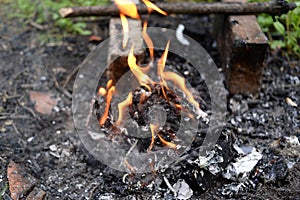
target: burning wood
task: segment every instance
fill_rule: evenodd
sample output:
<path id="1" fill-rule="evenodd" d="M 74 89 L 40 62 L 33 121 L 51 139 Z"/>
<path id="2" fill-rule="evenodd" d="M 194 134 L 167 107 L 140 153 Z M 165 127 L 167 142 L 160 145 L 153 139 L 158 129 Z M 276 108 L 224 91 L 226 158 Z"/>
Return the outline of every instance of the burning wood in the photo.
<path id="1" fill-rule="evenodd" d="M 147 14 L 151 10 L 155 10 L 161 13 L 178 14 L 223 14 L 240 15 L 244 15 L 264 13 L 272 15 L 279 15 L 287 13 L 289 10 L 293 10 L 297 6 L 292 2 L 288 3 L 288 2 L 282 0 L 278 0 L 269 2 L 254 2 L 250 3 L 226 2 L 202 3 L 185 2 L 168 4 L 169 3 L 161 3 L 156 6 L 148 0 L 143 0 L 146 6 L 141 4 L 137 6 L 137 11 L 141 14 Z M 110 5 L 108 6 L 94 6 L 78 7 L 62 8 L 59 12 L 62 17 L 94 16 L 118 16 L 120 12 L 118 8 L 114 5 Z M 158 7 L 161 9 L 156 9 Z"/>

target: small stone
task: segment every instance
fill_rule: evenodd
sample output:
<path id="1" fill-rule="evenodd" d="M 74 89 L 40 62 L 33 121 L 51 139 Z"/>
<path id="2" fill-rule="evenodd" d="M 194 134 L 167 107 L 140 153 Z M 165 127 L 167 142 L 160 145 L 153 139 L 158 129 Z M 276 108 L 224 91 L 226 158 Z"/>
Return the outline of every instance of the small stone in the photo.
<path id="1" fill-rule="evenodd" d="M 54 144 L 53 144 L 49 146 L 49 149 L 54 152 L 57 151 L 57 146 Z"/>

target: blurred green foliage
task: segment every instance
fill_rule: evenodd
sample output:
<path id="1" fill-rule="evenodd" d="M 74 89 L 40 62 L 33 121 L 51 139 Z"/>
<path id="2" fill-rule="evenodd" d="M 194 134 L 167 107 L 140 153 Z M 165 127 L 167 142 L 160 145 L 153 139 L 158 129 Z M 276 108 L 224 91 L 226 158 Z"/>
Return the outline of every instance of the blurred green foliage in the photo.
<path id="1" fill-rule="evenodd" d="M 31 20 L 39 24 L 45 24 L 49 22 L 53 22 L 55 26 L 59 27 L 68 32 L 81 34 L 82 35 L 87 35 L 91 34 L 91 31 L 86 29 L 86 23 L 82 22 L 75 22 L 68 18 L 61 18 L 59 14 L 59 9 L 64 7 L 81 6 L 105 5 L 110 2 L 107 0 L 15 0 L 17 1 L 12 3 L 15 8 L 17 12 L 10 14 L 10 17 L 18 17 Z"/>
<path id="2" fill-rule="evenodd" d="M 11 17 L 19 17 L 25 19 L 31 20 L 39 24 L 45 24 L 52 21 L 54 25 L 72 33 L 77 33 L 83 35 L 87 35 L 91 34 L 91 31 L 86 29 L 86 23 L 82 22 L 75 22 L 68 18 L 61 18 L 58 12 L 60 8 L 66 7 L 77 6 L 105 5 L 109 3 L 109 0 L 34 0 L 16 0 L 16 2 L 12 0 L 11 3 L 15 6 L 16 12 L 10 14 Z M 279 17 L 278 16 L 273 18 L 269 15 L 263 14 L 258 15 L 257 19 L 264 32 L 268 35 L 270 42 L 270 47 L 273 49 L 279 48 L 286 49 L 287 55 L 296 56 L 300 58 L 300 0 L 288 0 L 296 3 L 298 7 L 292 11 Z M 216 0 L 189 0 L 187 1 L 204 2 L 212 2 Z M 188 0 L 165 0 L 168 2 L 175 2 L 186 1 Z M 269 0 L 249 0 L 253 2 L 264 2 Z"/>
<path id="3" fill-rule="evenodd" d="M 290 2 L 295 2 L 298 7 L 293 10 L 280 16 L 273 17 L 269 15 L 263 14 L 258 15 L 257 19 L 264 32 L 268 34 L 268 37 L 270 41 L 270 47 L 273 49 L 281 48 L 282 49 L 286 49 L 287 56 L 295 56 L 300 58 L 300 1 L 290 0 Z M 261 0 L 253 0 L 256 1 L 263 1 Z"/>

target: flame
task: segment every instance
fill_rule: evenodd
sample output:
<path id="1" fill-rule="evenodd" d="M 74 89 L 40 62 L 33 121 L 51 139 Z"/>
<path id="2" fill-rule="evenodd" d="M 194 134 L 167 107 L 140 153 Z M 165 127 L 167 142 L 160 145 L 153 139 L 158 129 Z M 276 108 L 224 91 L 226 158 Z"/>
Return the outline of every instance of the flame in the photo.
<path id="1" fill-rule="evenodd" d="M 141 90 L 142 93 L 141 94 L 138 107 L 139 112 L 142 112 L 143 108 L 143 105 L 146 99 L 146 94 L 145 90 Z"/>
<path id="2" fill-rule="evenodd" d="M 130 17 L 134 19 L 140 19 L 140 17 L 138 13 L 137 8 L 135 4 L 135 3 L 130 0 L 116 0 L 114 1 L 116 5 L 120 11 L 120 13 Z"/>
<path id="3" fill-rule="evenodd" d="M 140 98 L 139 104 L 143 104 L 146 99 L 146 94 L 145 90 L 140 91 L 142 92 Z"/>
<path id="4" fill-rule="evenodd" d="M 148 153 L 151 151 L 154 145 L 155 139 L 155 131 L 157 130 L 158 126 L 151 124 L 150 123 L 151 135 L 151 142 L 149 146 L 147 152 L 148 150 Z"/>
<path id="5" fill-rule="evenodd" d="M 185 83 L 185 79 L 177 74 L 173 72 L 167 71 L 162 73 L 164 74 L 163 75 L 166 80 L 170 80 L 174 82 L 175 84 L 176 85 L 183 91 L 186 96 L 188 100 L 192 105 L 198 109 L 200 109 L 199 103 L 195 100 L 192 94 L 187 88 Z"/>
<path id="6" fill-rule="evenodd" d="M 158 62 L 157 71 L 158 75 L 160 78 L 160 83 L 162 86 L 162 91 L 164 96 L 166 100 L 168 100 L 165 90 L 166 87 L 168 90 L 167 84 L 164 78 L 164 72 L 163 74 L 165 66 L 168 53 L 169 48 L 169 44 L 170 42 L 169 40 L 162 55 Z"/>
<path id="7" fill-rule="evenodd" d="M 122 45 L 123 49 L 125 49 L 127 45 L 129 37 L 128 32 L 129 34 L 129 25 L 126 16 L 128 16 L 134 19 L 140 19 L 135 3 L 130 0 L 115 0 L 115 3 L 118 8 L 120 11 L 120 17 L 122 25 L 124 37 L 123 38 Z"/>
<path id="8" fill-rule="evenodd" d="M 160 13 L 161 14 L 166 16 L 167 14 L 167 13 L 151 2 L 147 0 L 142 0 L 145 5 L 147 6 L 148 10 L 149 13 L 153 11 L 154 10 Z"/>
<path id="9" fill-rule="evenodd" d="M 177 149 L 177 145 L 171 142 L 169 142 L 163 139 L 161 135 L 158 133 L 156 133 L 157 131 L 158 127 L 157 125 L 151 124 L 150 123 L 151 135 L 152 135 L 151 138 L 151 142 L 149 146 L 147 152 L 148 150 L 148 154 L 151 151 L 154 145 L 155 139 L 155 132 L 157 135 L 159 139 L 162 143 L 163 145 L 168 146 L 168 147 L 173 149 Z"/>
<path id="10" fill-rule="evenodd" d="M 189 102 L 195 107 L 196 107 L 198 112 L 204 116 L 205 113 L 201 110 L 198 102 L 194 98 L 191 92 L 186 87 L 185 79 L 176 73 L 168 71 L 164 71 L 169 50 L 170 42 L 169 40 L 161 57 L 158 61 L 157 68 L 157 73 L 159 78 L 159 82 L 164 98 L 177 109 L 183 110 L 189 114 L 189 116 L 193 117 L 185 108 L 178 103 L 173 103 L 167 98 L 166 91 L 168 89 L 167 81 L 172 81 L 182 91 Z M 129 53 L 127 62 L 130 69 L 133 74 L 137 79 L 140 85 L 146 87 L 150 92 L 152 87 L 155 83 L 146 73 L 152 65 L 154 58 L 154 47 L 153 42 L 147 32 L 148 23 L 144 20 L 142 32 L 142 36 L 149 50 L 150 57 L 151 61 L 146 67 L 142 67 L 137 64 L 137 60 L 134 54 L 134 45 L 133 43 Z M 136 6 L 132 0 L 115 0 L 116 5 L 120 11 L 120 17 L 124 35 L 122 43 L 123 48 L 126 48 L 129 38 L 129 25 L 127 17 L 139 20 L 141 19 Z M 102 87 L 98 87 L 98 95 L 106 96 L 106 105 L 104 113 L 99 120 L 99 124 L 103 126 L 107 119 L 112 99 L 115 92 L 115 87 L 112 79 L 107 82 L 106 88 Z M 177 149 L 177 145 L 175 143 L 165 140 L 159 132 L 159 126 L 150 123 L 151 135 L 151 141 L 147 151 L 149 152 L 153 149 L 156 135 L 163 145 L 173 149 Z M 120 126 L 125 115 L 126 108 L 133 104 L 133 94 L 131 91 L 125 100 L 118 104 L 119 115 L 115 125 Z M 167 13 L 148 0 L 141 0 L 147 7 L 149 13 L 155 11 L 163 15 L 167 15 Z M 147 99 L 146 89 L 143 89 L 139 100 L 139 110 L 142 109 L 142 106 Z M 131 172 L 135 172 L 135 168 L 125 158 L 124 163 Z"/>
<path id="11" fill-rule="evenodd" d="M 154 52 L 153 43 L 150 37 L 147 32 L 147 26 L 148 24 L 146 20 L 143 24 L 143 29 L 142 34 L 143 38 L 145 41 L 149 50 L 151 62 L 153 61 L 154 57 Z"/>
<path id="12" fill-rule="evenodd" d="M 171 142 L 169 142 L 165 140 L 161 137 L 159 133 L 157 133 L 157 135 L 162 143 L 163 145 L 168 146 L 168 147 L 173 149 L 177 149 L 177 145 Z"/>
<path id="13" fill-rule="evenodd" d="M 168 55 L 169 45 L 170 41 L 169 40 L 162 55 L 158 62 L 158 76 L 160 76 L 163 80 L 163 72 L 165 67 L 166 61 Z"/>
<path id="14" fill-rule="evenodd" d="M 126 107 L 127 107 L 132 104 L 132 92 L 130 92 L 125 100 L 119 103 L 118 106 L 119 114 L 117 122 L 116 120 L 116 124 L 118 127 L 121 123 L 124 116 L 124 114 Z"/>
<path id="15" fill-rule="evenodd" d="M 106 121 L 108 115 L 109 109 L 113 94 L 115 91 L 115 87 L 113 86 L 111 86 L 108 91 L 107 93 L 106 100 L 106 105 L 104 113 L 101 117 L 99 121 L 99 123 L 101 126 L 104 125 L 104 124 Z"/>
<path id="16" fill-rule="evenodd" d="M 102 87 L 101 86 L 98 90 L 98 95 L 105 96 L 107 93 L 106 89 Z"/>
<path id="17" fill-rule="evenodd" d="M 127 45 L 129 38 L 128 31 L 129 33 L 129 26 L 128 21 L 125 15 L 124 14 L 120 14 L 120 17 L 122 25 L 123 31 L 123 35 L 122 48 L 125 49 Z"/>
<path id="18" fill-rule="evenodd" d="M 128 64 L 132 73 L 133 73 L 138 80 L 141 86 L 145 86 L 150 92 L 151 88 L 147 85 L 149 84 L 152 84 L 153 82 L 147 74 L 143 73 L 143 72 L 140 67 L 136 64 L 136 58 L 133 52 L 134 47 L 133 45 L 128 56 Z"/>
<path id="19" fill-rule="evenodd" d="M 113 80 L 111 79 L 107 82 L 106 86 L 106 90 L 110 89 L 111 88 L 113 84 Z"/>

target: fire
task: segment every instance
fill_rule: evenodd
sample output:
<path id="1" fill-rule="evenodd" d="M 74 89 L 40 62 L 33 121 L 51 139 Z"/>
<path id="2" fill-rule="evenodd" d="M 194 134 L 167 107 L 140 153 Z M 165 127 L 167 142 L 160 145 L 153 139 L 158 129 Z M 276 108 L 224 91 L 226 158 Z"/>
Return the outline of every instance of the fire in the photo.
<path id="1" fill-rule="evenodd" d="M 110 105 L 112 98 L 113 94 L 115 91 L 115 87 L 113 86 L 110 88 L 109 89 L 107 93 L 106 100 L 106 107 L 104 113 L 100 119 L 99 123 L 101 126 L 105 124 L 103 123 L 105 123 L 108 116 L 108 112 L 109 112 Z"/>
<path id="2" fill-rule="evenodd" d="M 130 92 L 125 100 L 118 104 L 118 108 L 119 112 L 118 120 L 116 121 L 116 125 L 119 126 L 120 126 L 121 123 L 123 118 L 124 118 L 124 114 L 125 110 L 128 106 L 132 104 L 132 92 Z"/>
<path id="3" fill-rule="evenodd" d="M 135 3 L 130 0 L 116 0 L 114 1 L 116 5 L 120 11 L 121 14 L 128 16 L 134 19 L 140 19 L 140 17 L 138 13 L 137 8 L 135 4 Z"/>
<path id="4" fill-rule="evenodd" d="M 107 93 L 106 89 L 102 87 L 101 86 L 98 90 L 98 94 L 102 96 L 105 96 Z"/>
<path id="5" fill-rule="evenodd" d="M 165 68 L 170 45 L 170 41 L 167 42 L 165 49 L 157 64 L 157 75 L 160 80 L 156 82 L 151 79 L 148 74 L 148 69 L 154 64 L 154 49 L 153 42 L 147 32 L 148 23 L 145 20 L 143 23 L 142 36 L 149 50 L 150 58 L 151 60 L 149 65 L 145 67 L 142 67 L 137 64 L 137 60 L 134 54 L 134 43 L 129 52 L 127 62 L 130 70 L 143 88 L 141 89 L 140 93 L 138 109 L 139 112 L 145 111 L 144 105 L 152 94 L 155 94 L 155 89 L 157 92 L 157 88 L 161 89 L 163 94 L 158 97 L 163 98 L 172 108 L 186 112 L 190 118 L 194 118 L 194 115 L 186 108 L 179 103 L 181 100 L 177 101 L 179 98 L 174 101 L 172 95 L 174 94 L 168 86 L 169 80 L 182 91 L 184 97 L 196 108 L 198 114 L 203 117 L 207 117 L 206 113 L 200 109 L 200 105 L 194 98 L 193 93 L 187 88 L 184 77 L 170 71 L 165 71 Z M 122 45 L 124 49 L 127 45 L 128 41 L 129 26 L 127 17 L 139 20 L 141 19 L 138 13 L 136 6 L 132 0 L 115 0 L 115 3 L 119 9 L 124 35 Z M 106 87 L 99 87 L 97 93 L 99 96 L 106 97 L 106 104 L 104 112 L 99 120 L 99 124 L 103 126 L 107 120 L 112 99 L 116 91 L 113 80 L 111 79 L 107 82 Z M 162 127 L 158 125 L 150 123 L 151 136 L 151 140 L 147 150 L 150 154 L 155 144 L 155 139 L 159 140 L 163 146 L 176 150 L 179 145 L 175 144 L 173 139 L 168 142 L 163 135 L 163 131 L 159 131 Z M 126 99 L 118 104 L 118 108 L 119 114 L 114 127 L 119 127 L 122 123 L 125 117 L 126 109 L 132 105 L 133 103 L 134 94 L 130 91 Z M 148 0 L 141 0 L 147 7 L 149 13 L 156 11 L 163 15 L 167 15 L 167 13 Z M 135 170 L 125 158 L 124 163 L 131 171 Z M 168 94 L 170 99 L 168 99 L 167 92 Z"/>
<path id="6" fill-rule="evenodd" d="M 124 32 L 123 37 L 122 45 L 123 49 L 125 49 L 127 45 L 129 37 L 128 33 L 129 31 L 129 26 L 128 21 L 125 15 L 124 14 L 120 14 L 121 24 L 122 22 L 123 34 Z"/>
<path id="7" fill-rule="evenodd" d="M 164 78 L 164 74 L 163 73 L 165 66 L 168 53 L 169 47 L 169 40 L 164 51 L 161 57 L 158 62 L 157 71 L 158 75 L 160 78 L 160 83 L 162 86 L 162 91 L 164 96 L 166 100 L 168 100 L 165 90 L 164 86 L 165 87 L 167 88 L 167 84 Z"/>
<path id="8" fill-rule="evenodd" d="M 155 132 L 157 129 L 159 127 L 153 124 L 150 124 L 151 134 L 151 142 L 148 149 L 148 153 L 151 151 L 154 145 L 155 139 Z"/>
<path id="9" fill-rule="evenodd" d="M 113 80 L 111 79 L 107 82 L 106 86 L 106 90 L 107 90 L 112 87 L 113 83 Z"/>
<path id="10" fill-rule="evenodd" d="M 181 89 L 187 97 L 188 101 L 194 106 L 197 108 L 199 108 L 199 104 L 194 98 L 191 92 L 186 88 L 185 79 L 177 74 L 173 72 L 167 71 L 165 72 L 163 72 L 163 77 L 167 80 L 173 81 L 175 85 Z"/>
<path id="11" fill-rule="evenodd" d="M 127 45 L 129 36 L 128 37 L 129 27 L 128 21 L 126 17 L 127 16 L 128 16 L 134 19 L 140 19 L 140 17 L 138 13 L 136 5 L 130 0 L 115 0 L 115 3 L 120 11 L 120 17 L 122 25 L 124 35 L 122 45 L 123 49 L 125 49 Z"/>
<path id="12" fill-rule="evenodd" d="M 168 146 L 168 147 L 173 149 L 177 149 L 177 145 L 171 142 L 169 142 L 163 139 L 161 135 L 158 133 L 157 135 L 162 143 L 163 145 Z"/>
<path id="13" fill-rule="evenodd" d="M 153 83 L 149 76 L 142 71 L 141 67 L 136 64 L 136 57 L 135 57 L 133 49 L 134 49 L 134 47 L 133 45 L 129 53 L 128 58 L 128 64 L 131 71 L 135 76 L 138 80 L 141 86 L 145 86 L 150 92 L 151 88 L 148 85 Z"/>
<path id="14" fill-rule="evenodd" d="M 148 154 L 151 151 L 154 145 L 155 139 L 155 132 L 156 134 L 163 145 L 168 147 L 172 149 L 177 149 L 177 145 L 171 142 L 169 142 L 164 139 L 163 138 L 157 131 L 159 127 L 153 124 L 150 124 L 151 134 L 151 142 L 148 149 Z"/>
<path id="15" fill-rule="evenodd" d="M 151 61 L 152 62 L 154 58 L 154 52 L 153 43 L 151 39 L 147 33 L 147 26 L 148 24 L 146 20 L 143 24 L 143 29 L 142 34 L 143 38 L 145 41 L 148 47 L 150 55 Z"/>
<path id="16" fill-rule="evenodd" d="M 128 34 L 129 30 L 129 26 L 128 21 L 126 17 L 127 16 L 131 18 L 139 20 L 140 19 L 140 15 L 138 13 L 137 8 L 134 2 L 130 0 L 115 0 L 114 2 L 120 11 L 120 15 L 123 31 L 124 36 L 122 44 L 123 49 L 125 49 L 127 45 L 129 37 Z M 145 5 L 147 6 L 148 10 L 149 14 L 150 13 L 154 10 L 166 16 L 168 14 L 167 13 L 151 2 L 147 0 L 142 0 Z M 148 47 L 153 47 L 153 44 L 149 36 L 147 35 L 146 31 L 147 23 L 146 23 L 143 29 L 143 37 L 147 43 Z M 152 52 L 152 57 L 150 58 L 153 58 L 153 54 Z"/>
<path id="17" fill-rule="evenodd" d="M 150 13 L 154 10 L 160 13 L 161 14 L 166 16 L 167 14 L 167 13 L 151 2 L 147 0 L 142 0 L 145 5 L 147 6 L 148 10 L 149 14 Z"/>

